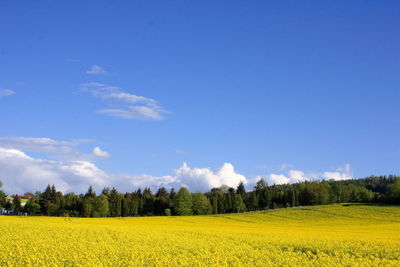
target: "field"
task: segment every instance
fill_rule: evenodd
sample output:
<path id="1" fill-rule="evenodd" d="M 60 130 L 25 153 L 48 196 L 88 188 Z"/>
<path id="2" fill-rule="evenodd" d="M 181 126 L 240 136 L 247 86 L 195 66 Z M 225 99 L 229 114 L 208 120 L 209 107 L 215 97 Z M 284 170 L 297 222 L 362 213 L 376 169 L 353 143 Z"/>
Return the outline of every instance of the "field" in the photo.
<path id="1" fill-rule="evenodd" d="M 1 243 L 0 266 L 113 266 L 117 265 L 130 266 L 175 266 L 179 265 L 192 266 L 331 266 L 339 265 L 350 266 L 400 266 L 400 207 L 392 206 L 357 205 L 334 205 L 328 206 L 303 207 L 242 214 L 189 217 L 93 218 L 29 217 L 12 217 L 0 216 Z"/>

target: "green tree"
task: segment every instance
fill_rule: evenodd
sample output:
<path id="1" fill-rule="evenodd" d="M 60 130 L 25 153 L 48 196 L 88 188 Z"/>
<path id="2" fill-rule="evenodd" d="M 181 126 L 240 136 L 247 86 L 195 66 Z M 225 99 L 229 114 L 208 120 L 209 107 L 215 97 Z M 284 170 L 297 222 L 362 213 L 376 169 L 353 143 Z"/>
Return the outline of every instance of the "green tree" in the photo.
<path id="1" fill-rule="evenodd" d="M 94 191 L 92 186 L 90 185 L 86 194 L 85 193 L 85 197 L 95 198 L 96 196 L 96 195 L 95 191 Z"/>
<path id="2" fill-rule="evenodd" d="M 25 212 L 27 212 L 29 214 L 35 214 L 39 212 L 40 210 L 40 205 L 37 203 L 31 200 L 30 200 L 25 204 L 24 208 Z"/>
<path id="3" fill-rule="evenodd" d="M 391 201 L 396 203 L 400 203 L 400 178 L 397 178 L 393 184 L 389 186 L 389 197 Z"/>
<path id="4" fill-rule="evenodd" d="M 80 216 L 80 209 L 81 199 L 76 194 L 72 193 L 67 193 L 64 197 L 64 207 L 66 211 L 64 215 L 67 214 L 70 216 Z"/>
<path id="5" fill-rule="evenodd" d="M 82 208 L 83 212 L 82 216 L 83 215 L 85 217 L 93 217 L 94 213 L 93 200 L 93 198 L 88 197 L 83 200 Z"/>
<path id="6" fill-rule="evenodd" d="M 122 202 L 122 197 L 120 193 L 114 188 L 113 188 L 110 193 L 109 204 L 110 217 L 117 217 L 121 216 Z"/>
<path id="7" fill-rule="evenodd" d="M 203 193 L 199 192 L 197 193 L 192 194 L 192 208 L 193 214 L 198 215 L 209 214 L 211 211 L 211 206 L 209 201 L 205 195 Z"/>
<path id="8" fill-rule="evenodd" d="M 175 214 L 175 207 L 174 209 L 175 205 L 176 197 L 177 193 L 175 191 L 173 187 L 170 191 L 169 196 L 169 204 L 172 214 Z"/>
<path id="9" fill-rule="evenodd" d="M 22 211 L 23 209 L 21 203 L 21 198 L 17 195 L 16 194 L 13 198 L 12 205 L 13 203 L 13 210 L 16 211 Z"/>
<path id="10" fill-rule="evenodd" d="M 95 217 L 107 217 L 109 214 L 109 205 L 108 198 L 107 196 L 103 194 L 96 198 L 95 207 Z"/>
<path id="11" fill-rule="evenodd" d="M 1 189 L 0 192 L 0 208 L 1 208 L 5 207 L 6 203 L 6 195 Z"/>
<path id="12" fill-rule="evenodd" d="M 60 213 L 60 209 L 63 205 L 64 199 L 63 195 L 61 192 L 57 192 L 55 187 L 53 184 L 52 186 L 48 185 L 45 191 L 40 195 L 39 202 L 41 209 L 42 214 L 52 215 L 56 215 Z"/>
<path id="13" fill-rule="evenodd" d="M 0 191 L 0 208 L 5 207 L 6 201 L 6 195 L 1 189 Z M 0 189 L 3 185 L 3 184 L 0 180 Z"/>
<path id="14" fill-rule="evenodd" d="M 290 207 L 294 207 L 296 205 L 295 202 L 296 202 L 295 198 L 295 194 L 294 190 L 290 189 L 288 192 L 288 200 Z"/>
<path id="15" fill-rule="evenodd" d="M 46 202 L 45 206 L 45 210 L 47 215 L 56 215 L 56 213 L 58 210 L 59 206 L 56 204 L 52 202 L 48 201 L 49 202 Z"/>
<path id="16" fill-rule="evenodd" d="M 234 202 L 234 211 L 237 212 L 242 212 L 246 211 L 246 207 L 241 196 L 242 195 L 236 194 L 235 193 Z"/>
<path id="17" fill-rule="evenodd" d="M 238 186 L 236 190 L 236 193 L 242 196 L 242 199 L 244 195 L 245 197 L 246 192 L 245 187 L 243 182 L 241 181 Z"/>
<path id="18" fill-rule="evenodd" d="M 248 206 L 249 210 L 250 210 L 254 211 L 258 209 L 258 200 L 257 195 L 255 190 L 254 190 L 249 193 L 248 202 Z"/>
<path id="19" fill-rule="evenodd" d="M 154 215 L 154 196 L 153 196 L 150 188 L 145 188 L 143 191 L 142 197 L 143 205 L 142 210 L 142 214 L 148 216 Z"/>
<path id="20" fill-rule="evenodd" d="M 178 191 L 177 197 L 176 195 L 175 211 L 177 215 L 191 215 L 192 213 L 192 197 L 190 193 L 187 188 L 183 187 Z"/>
<path id="21" fill-rule="evenodd" d="M 168 208 L 167 209 L 166 208 L 164 212 L 166 216 L 171 216 L 172 214 L 171 210 Z"/>
<path id="22" fill-rule="evenodd" d="M 212 209 L 212 213 L 215 214 L 225 213 L 224 193 L 223 188 L 219 187 L 221 188 L 212 188 L 208 196 L 211 202 Z"/>
<path id="23" fill-rule="evenodd" d="M 259 182 L 258 180 L 254 189 L 255 190 L 258 202 L 258 207 L 262 209 L 265 209 L 269 207 L 271 203 L 271 200 L 272 196 L 270 193 L 270 189 L 264 179 L 260 179 Z"/>
<path id="24" fill-rule="evenodd" d="M 167 191 L 164 187 L 161 187 L 157 192 L 155 196 L 154 209 L 155 216 L 156 215 L 164 215 L 166 209 L 170 207 L 170 202 L 169 195 Z"/>

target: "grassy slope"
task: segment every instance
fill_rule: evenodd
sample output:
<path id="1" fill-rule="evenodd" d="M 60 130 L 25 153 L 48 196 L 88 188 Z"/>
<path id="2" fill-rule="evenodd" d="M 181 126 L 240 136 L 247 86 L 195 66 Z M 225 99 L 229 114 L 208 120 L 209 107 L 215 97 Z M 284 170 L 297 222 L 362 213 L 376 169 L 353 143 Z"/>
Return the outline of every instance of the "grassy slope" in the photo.
<path id="1" fill-rule="evenodd" d="M 326 206 L 302 207 L 241 214 L 181 217 L 104 218 L 100 219 L 32 217 L 0 217 L 0 229 L 3 234 L 0 238 L 0 247 L 5 253 L 0 254 L 0 264 L 9 262 L 18 265 L 35 264 L 100 265 L 138 265 L 244 265 L 273 266 L 280 265 L 301 266 L 324 265 L 377 265 L 400 266 L 400 206 L 350 205 L 331 205 Z"/>

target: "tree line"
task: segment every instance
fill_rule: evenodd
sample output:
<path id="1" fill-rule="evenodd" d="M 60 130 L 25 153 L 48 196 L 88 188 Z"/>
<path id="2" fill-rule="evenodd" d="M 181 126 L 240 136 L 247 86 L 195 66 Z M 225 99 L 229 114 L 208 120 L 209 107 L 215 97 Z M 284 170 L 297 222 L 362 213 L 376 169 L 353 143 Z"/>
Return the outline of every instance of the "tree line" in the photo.
<path id="1" fill-rule="evenodd" d="M 391 175 L 389 176 L 372 176 L 362 179 L 357 179 L 338 181 L 331 180 L 327 181 L 306 181 L 293 184 L 275 185 L 269 185 L 262 179 L 258 181 L 253 189 L 247 192 L 242 182 L 235 188 L 224 186 L 213 188 L 207 193 L 196 192 L 192 193 L 185 187 L 180 188 L 177 193 L 174 189 L 168 190 L 163 187 L 158 189 L 154 194 L 149 188 L 139 189 L 133 192 L 121 193 L 115 188 L 104 188 L 99 195 L 90 186 L 85 194 L 65 193 L 56 190 L 54 185 L 48 185 L 44 192 L 28 193 L 24 194 L 30 196 L 28 201 L 22 205 L 20 196 L 14 195 L 11 201 L 7 200 L 6 195 L 0 190 L 0 206 L 6 210 L 21 211 L 34 215 L 89 217 L 107 217 L 181 215 L 195 215 L 233 213 L 311 205 L 320 205 L 337 203 L 358 202 L 370 203 L 371 202 L 400 204 L 400 177 Z"/>

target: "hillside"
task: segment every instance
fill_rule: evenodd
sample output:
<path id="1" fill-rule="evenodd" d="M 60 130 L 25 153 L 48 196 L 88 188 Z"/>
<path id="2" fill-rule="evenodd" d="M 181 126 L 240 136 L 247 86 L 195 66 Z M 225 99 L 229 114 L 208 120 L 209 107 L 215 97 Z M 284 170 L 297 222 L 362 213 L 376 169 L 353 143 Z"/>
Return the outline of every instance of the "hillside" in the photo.
<path id="1" fill-rule="evenodd" d="M 107 218 L 18 217 L 0 217 L 1 243 L 0 265 L 64 265 L 68 266 L 83 265 L 170 265 L 205 266 L 243 265 L 270 266 L 283 265 L 296 266 L 324 266 L 343 265 L 400 266 L 400 206 L 392 206 L 352 204 L 344 205 L 333 205 L 291 208 L 249 213 L 225 215 L 167 217 Z"/>

